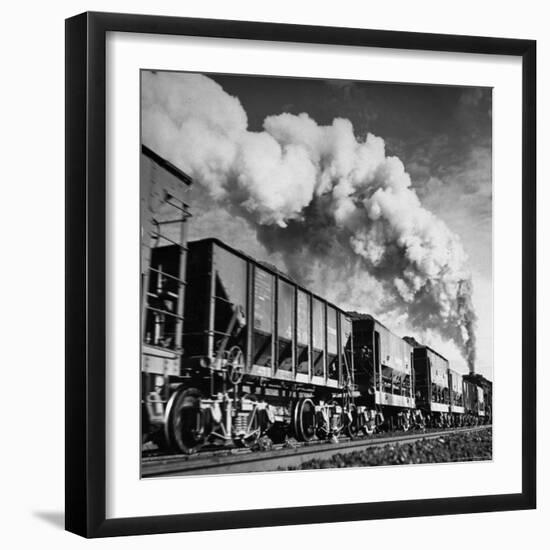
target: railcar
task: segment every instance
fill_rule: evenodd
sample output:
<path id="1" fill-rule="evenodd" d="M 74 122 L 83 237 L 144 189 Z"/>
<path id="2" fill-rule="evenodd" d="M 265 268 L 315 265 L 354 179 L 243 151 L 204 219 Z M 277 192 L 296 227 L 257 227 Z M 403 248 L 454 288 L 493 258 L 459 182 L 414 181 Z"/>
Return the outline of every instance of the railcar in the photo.
<path id="1" fill-rule="evenodd" d="M 492 408 L 493 404 L 492 399 L 493 399 L 492 392 L 492 382 L 490 381 L 480 374 L 476 373 L 470 373 L 464 376 L 464 378 L 478 387 L 481 391 L 478 390 L 479 395 L 478 402 L 478 407 L 480 420 L 485 423 L 490 423 L 492 420 Z"/>
<path id="2" fill-rule="evenodd" d="M 449 369 L 448 360 L 430 347 L 426 346 L 415 346 L 413 354 L 413 365 L 415 380 L 415 395 L 417 408 L 422 412 L 427 424 L 436 427 L 450 426 L 450 408 Z"/>
<path id="3" fill-rule="evenodd" d="M 181 376 L 186 380 L 172 397 L 167 417 L 169 439 L 178 449 L 188 451 L 204 442 L 230 442 L 251 446 L 265 433 L 275 440 L 290 434 L 299 440 L 337 437 L 342 431 L 353 432 L 351 391 L 353 384 L 352 329 L 349 317 L 334 305 L 307 290 L 273 267 L 258 261 L 216 239 L 205 239 L 189 243 L 184 325 L 182 343 L 185 351 L 181 364 Z"/>
<path id="4" fill-rule="evenodd" d="M 399 428 L 407 431 L 416 420 L 414 390 L 412 374 L 412 360 L 413 346 L 393 333 L 381 323 L 368 314 L 355 313 L 350 313 L 353 324 L 353 333 L 355 374 L 354 379 L 357 390 L 354 396 L 359 415 L 358 421 L 361 428 L 369 434 L 374 428 L 387 429 Z"/>
<path id="5" fill-rule="evenodd" d="M 186 174 L 148 148 L 143 145 L 141 153 L 140 170 L 141 201 L 140 205 L 141 237 L 141 362 L 142 430 L 144 439 L 163 440 L 166 408 L 172 393 L 171 387 L 180 382 L 180 369 L 183 352 L 182 344 L 183 310 L 185 290 L 186 256 L 186 222 L 190 215 L 187 202 L 192 181 Z"/>

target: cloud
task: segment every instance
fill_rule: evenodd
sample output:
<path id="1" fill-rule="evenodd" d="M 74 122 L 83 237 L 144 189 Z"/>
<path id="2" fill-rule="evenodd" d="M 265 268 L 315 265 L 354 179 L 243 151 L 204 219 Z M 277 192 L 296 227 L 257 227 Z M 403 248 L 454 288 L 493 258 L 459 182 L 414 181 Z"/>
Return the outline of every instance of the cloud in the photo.
<path id="1" fill-rule="evenodd" d="M 475 359 L 475 315 L 471 301 L 471 284 L 466 255 L 459 239 L 444 222 L 423 206 L 400 159 L 386 154 L 384 140 L 371 134 L 357 140 L 351 121 L 341 118 L 334 119 L 331 124 L 322 126 L 305 113 L 298 115 L 283 113 L 266 117 L 260 133 L 247 130 L 247 115 L 238 99 L 227 94 L 218 84 L 202 75 L 177 73 L 144 73 L 142 82 L 143 95 L 142 114 L 144 143 L 189 173 L 216 205 L 243 219 L 267 252 L 279 256 L 292 276 L 341 305 L 374 313 L 391 311 L 394 316 L 406 314 L 418 330 L 433 330 L 457 345 L 471 366 Z"/>

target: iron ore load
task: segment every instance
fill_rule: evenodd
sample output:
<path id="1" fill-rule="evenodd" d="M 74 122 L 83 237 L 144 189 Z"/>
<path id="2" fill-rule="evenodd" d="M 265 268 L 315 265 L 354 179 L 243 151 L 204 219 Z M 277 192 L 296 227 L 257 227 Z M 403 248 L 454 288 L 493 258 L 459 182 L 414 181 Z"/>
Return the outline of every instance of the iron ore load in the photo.
<path id="1" fill-rule="evenodd" d="M 193 453 L 206 444 L 261 448 L 262 441 L 283 441 L 291 437 L 303 442 L 315 439 L 335 440 L 342 435 L 354 437 L 382 430 L 407 430 L 414 427 L 459 425 L 490 420 L 488 401 L 492 399 L 492 383 L 476 374 L 463 378 L 449 368 L 446 358 L 410 338 L 400 338 L 369 314 L 348 313 L 302 286 L 272 265 L 266 265 L 214 238 L 189 242 L 185 232 L 193 211 L 189 202 L 192 178 L 143 145 L 141 164 L 141 333 L 142 441 L 152 441 L 168 451 Z"/>

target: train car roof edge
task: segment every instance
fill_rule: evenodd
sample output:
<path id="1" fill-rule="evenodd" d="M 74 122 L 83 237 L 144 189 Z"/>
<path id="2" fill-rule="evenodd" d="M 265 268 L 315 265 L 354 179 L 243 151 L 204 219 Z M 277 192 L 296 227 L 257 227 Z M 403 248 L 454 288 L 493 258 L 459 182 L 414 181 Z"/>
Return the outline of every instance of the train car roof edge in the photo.
<path id="1" fill-rule="evenodd" d="M 347 314 L 353 321 L 360 321 L 364 320 L 371 321 L 379 325 L 391 333 L 398 338 L 402 338 L 396 334 L 388 327 L 372 315 L 368 313 L 362 313 L 354 311 L 348 311 Z"/>
<path id="2" fill-rule="evenodd" d="M 449 360 L 444 356 L 440 353 L 435 350 L 429 346 L 423 344 L 419 346 L 417 346 L 414 348 L 420 349 L 424 348 L 435 354 L 444 360 L 448 363 L 449 363 Z M 457 372 L 459 371 L 454 371 Z"/>
<path id="3" fill-rule="evenodd" d="M 150 158 L 159 165 L 164 168 L 173 175 L 188 185 L 192 185 L 192 178 L 187 174 L 166 159 L 162 157 L 145 145 L 141 144 L 141 152 Z"/>

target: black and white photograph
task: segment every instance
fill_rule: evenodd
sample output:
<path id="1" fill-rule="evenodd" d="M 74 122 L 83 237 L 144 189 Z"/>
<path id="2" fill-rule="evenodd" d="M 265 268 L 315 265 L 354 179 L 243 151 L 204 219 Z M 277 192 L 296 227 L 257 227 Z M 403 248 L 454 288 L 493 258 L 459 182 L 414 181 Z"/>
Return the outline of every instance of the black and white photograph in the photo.
<path id="1" fill-rule="evenodd" d="M 141 377 L 142 477 L 227 474 L 254 472 L 478 461 L 492 460 L 493 345 L 492 220 L 492 88 L 476 87 L 141 70 Z"/>

